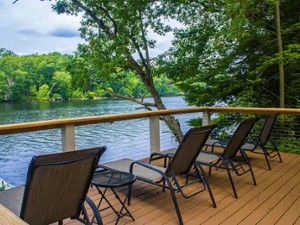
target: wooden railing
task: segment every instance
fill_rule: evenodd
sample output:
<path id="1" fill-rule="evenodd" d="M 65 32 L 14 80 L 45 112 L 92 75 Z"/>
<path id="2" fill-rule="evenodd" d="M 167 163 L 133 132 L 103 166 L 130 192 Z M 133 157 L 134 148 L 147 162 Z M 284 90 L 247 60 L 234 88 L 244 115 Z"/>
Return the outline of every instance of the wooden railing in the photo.
<path id="1" fill-rule="evenodd" d="M 202 112 L 202 121 L 203 125 L 208 125 L 210 122 L 210 114 L 213 112 L 242 113 L 251 114 L 261 114 L 278 113 L 288 115 L 300 115 L 300 109 L 292 109 L 266 108 L 262 108 L 220 107 L 199 107 L 195 108 L 189 108 L 166 110 L 162 110 L 152 111 L 133 113 L 99 116 L 90 117 L 74 118 L 61 119 L 42 121 L 4 125 L 0 125 L 0 135 L 20 133 L 60 128 L 62 132 L 62 147 L 64 151 L 70 151 L 75 150 L 75 127 L 85 125 L 130 120 L 144 118 L 149 118 L 150 134 L 150 148 L 151 152 L 160 150 L 160 138 L 159 136 L 160 132 L 159 117 L 161 116 Z"/>

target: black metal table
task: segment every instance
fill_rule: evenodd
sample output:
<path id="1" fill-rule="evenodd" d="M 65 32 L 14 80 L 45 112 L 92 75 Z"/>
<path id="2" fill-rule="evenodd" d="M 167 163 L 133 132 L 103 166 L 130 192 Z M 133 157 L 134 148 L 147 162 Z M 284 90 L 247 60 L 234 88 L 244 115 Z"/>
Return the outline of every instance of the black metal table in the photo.
<path id="1" fill-rule="evenodd" d="M 134 218 L 126 207 L 126 203 L 131 193 L 132 184 L 135 182 L 136 178 L 134 175 L 129 173 L 115 170 L 112 170 L 108 169 L 110 170 L 106 170 L 100 171 L 95 173 L 92 181 L 92 185 L 94 185 L 97 189 L 101 197 L 99 201 L 98 207 L 99 211 L 102 211 L 106 209 L 110 208 L 114 211 L 118 218 L 117 219 L 115 224 L 119 223 L 119 219 L 125 216 L 129 216 L 134 222 Z M 120 211 L 117 211 L 108 200 L 105 196 L 107 189 L 110 189 L 114 194 L 114 195 L 121 205 L 121 207 Z M 128 186 L 128 190 L 125 198 L 122 201 L 116 191 L 114 189 L 119 187 L 123 187 L 124 186 Z M 108 205 L 109 206 L 100 210 L 100 206 L 104 198 Z M 105 189 L 102 192 L 101 188 Z M 125 213 L 123 213 L 123 210 L 125 210 Z M 127 203 L 130 204 L 130 202 Z"/>

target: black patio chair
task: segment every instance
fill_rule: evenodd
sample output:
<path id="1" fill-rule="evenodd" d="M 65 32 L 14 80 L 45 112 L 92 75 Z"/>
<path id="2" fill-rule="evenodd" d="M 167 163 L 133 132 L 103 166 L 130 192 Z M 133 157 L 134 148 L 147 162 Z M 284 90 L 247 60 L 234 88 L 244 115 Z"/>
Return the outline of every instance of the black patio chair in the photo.
<path id="1" fill-rule="evenodd" d="M 271 170 L 271 166 L 268 157 L 273 158 L 277 156 L 279 157 L 279 161 L 282 162 L 282 159 L 279 151 L 277 146 L 274 142 L 270 140 L 270 136 L 276 121 L 278 114 L 271 114 L 266 116 L 264 123 L 260 132 L 258 136 L 252 136 L 252 142 L 251 139 L 248 139 L 245 144 L 241 147 L 243 150 L 250 151 L 257 154 L 263 154 L 265 157 L 269 170 Z"/>
<path id="2" fill-rule="evenodd" d="M 230 139 L 229 141 L 215 140 L 211 140 L 207 141 L 205 145 L 205 149 L 207 150 L 207 145 L 210 145 L 212 147 L 211 152 L 207 151 L 201 151 L 196 160 L 197 164 L 209 166 L 209 174 L 211 174 L 212 167 L 220 169 L 226 169 L 233 191 L 235 199 L 239 197 L 238 196 L 231 175 L 231 171 L 235 172 L 239 176 L 251 171 L 251 173 L 254 185 L 256 186 L 256 182 L 252 168 L 249 160 L 245 152 L 241 148 L 249 133 L 259 118 L 250 118 L 252 119 L 247 119 L 241 122 Z M 173 157 L 174 149 L 168 149 L 170 150 L 163 151 L 159 153 L 154 153 L 150 159 L 151 161 L 156 159 L 160 157 L 165 157 L 165 159 Z M 215 148 L 216 147 L 224 149 L 221 154 L 214 152 Z M 244 169 L 244 165 L 248 165 L 248 169 Z"/>
<path id="3" fill-rule="evenodd" d="M 92 210 L 97 224 L 103 224 L 99 213 L 96 206 L 87 196 L 87 194 L 92 178 L 100 157 L 107 148 L 104 147 L 54 154 L 35 156 L 33 157 L 29 166 L 25 187 L 21 186 L 0 192 L 0 203 L 13 212 L 22 219 L 32 225 L 43 225 L 57 222 L 62 225 L 64 219 L 70 218 L 78 220 L 86 224 L 91 224 L 91 217 L 88 215 L 86 206 L 84 205 L 85 201 Z"/>
<path id="4" fill-rule="evenodd" d="M 133 173 L 138 180 L 142 181 L 162 187 L 164 189 L 170 190 L 171 195 L 176 211 L 178 219 L 180 224 L 183 224 L 183 222 L 176 198 L 175 191 L 180 192 L 184 198 L 189 198 L 207 189 L 209 193 L 213 206 L 216 207 L 216 204 L 208 182 L 204 175 L 201 167 L 194 162 L 209 135 L 213 126 L 206 126 L 208 127 L 192 128 L 187 132 L 175 153 L 173 158 L 168 164 L 166 168 L 129 159 L 125 159 L 103 164 L 102 167 Z M 201 182 L 203 184 L 203 188 L 193 193 L 188 194 L 184 193 L 184 188 L 191 184 L 192 182 L 181 184 L 178 179 L 178 176 L 191 176 L 195 178 L 197 182 Z M 172 183 L 173 180 L 174 186 Z"/>

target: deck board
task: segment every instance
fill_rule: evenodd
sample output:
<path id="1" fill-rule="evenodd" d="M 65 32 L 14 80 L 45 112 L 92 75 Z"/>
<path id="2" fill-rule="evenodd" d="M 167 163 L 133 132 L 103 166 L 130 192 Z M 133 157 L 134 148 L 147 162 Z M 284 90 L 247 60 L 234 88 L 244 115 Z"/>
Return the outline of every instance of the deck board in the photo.
<path id="1" fill-rule="evenodd" d="M 213 171 L 212 175 L 208 177 L 217 205 L 217 209 L 213 208 L 207 191 L 189 199 L 185 199 L 178 193 L 177 197 L 184 223 L 188 225 L 203 224 L 279 224 L 300 224 L 300 155 L 286 153 L 282 153 L 283 163 L 279 163 L 276 158 L 271 160 L 272 170 L 268 170 L 263 156 L 249 153 L 258 185 L 254 187 L 250 173 L 240 177 L 233 175 L 234 180 L 239 198 L 235 199 L 233 196 L 230 184 L 227 177 L 226 171 Z M 172 200 L 168 191 L 163 193 L 160 188 L 141 182 L 136 182 L 133 187 L 132 203 L 128 208 L 135 218 L 135 223 L 128 218 L 122 218 L 118 224 L 145 224 L 149 225 L 164 224 L 172 225 L 178 223 Z M 100 212 L 105 224 L 114 224 L 116 216 L 111 209 Z M 96 204 L 99 200 L 99 196 L 95 188 L 90 188 L 89 195 Z M 114 206 L 118 209 L 119 205 L 112 193 L 108 193 L 107 197 Z M 126 189 L 122 188 L 119 192 L 122 198 L 126 192 Z M 80 224 L 73 221 L 67 221 L 66 224 Z M 194 191 L 199 186 L 195 186 L 188 191 Z"/>

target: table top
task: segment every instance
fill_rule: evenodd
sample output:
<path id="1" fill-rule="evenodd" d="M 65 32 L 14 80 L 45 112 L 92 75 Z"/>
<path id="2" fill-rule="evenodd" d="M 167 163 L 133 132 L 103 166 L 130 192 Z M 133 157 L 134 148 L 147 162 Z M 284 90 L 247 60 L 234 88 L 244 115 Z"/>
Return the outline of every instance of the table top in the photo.
<path id="1" fill-rule="evenodd" d="M 93 185 L 101 187 L 119 187 L 131 184 L 134 182 L 135 182 L 136 178 L 133 174 L 125 172 L 114 170 L 108 170 L 104 171 L 96 172 L 94 175 L 92 182 Z"/>

